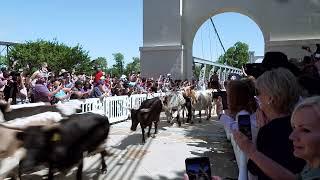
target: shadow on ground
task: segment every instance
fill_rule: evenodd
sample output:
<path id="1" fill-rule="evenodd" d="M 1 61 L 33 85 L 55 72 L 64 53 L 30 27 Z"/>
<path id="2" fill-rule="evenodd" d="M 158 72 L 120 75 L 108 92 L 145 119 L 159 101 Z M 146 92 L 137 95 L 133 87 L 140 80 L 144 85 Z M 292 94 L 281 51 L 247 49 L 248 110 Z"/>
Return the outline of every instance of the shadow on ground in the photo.
<path id="1" fill-rule="evenodd" d="M 192 146 L 205 148 L 205 150 L 201 152 L 191 151 L 192 154 L 196 156 L 205 156 L 209 157 L 211 164 L 211 170 L 212 174 L 222 177 L 227 177 L 237 179 L 238 175 L 238 169 L 233 150 L 233 148 L 230 141 L 227 140 L 224 130 L 223 126 L 217 121 L 217 117 L 213 117 L 209 120 L 203 120 L 200 124 L 196 118 L 195 122 L 197 122 L 192 126 L 186 128 L 185 136 L 190 138 L 196 141 L 192 143 L 188 143 L 188 146 Z"/>
<path id="2" fill-rule="evenodd" d="M 161 176 L 161 175 L 156 179 L 159 180 L 179 180 L 183 179 L 185 171 L 184 173 L 184 171 L 182 172 L 177 172 L 176 175 L 177 178 L 169 178 L 165 176 Z M 139 180 L 153 180 L 155 179 L 148 176 L 141 176 L 140 175 Z"/>

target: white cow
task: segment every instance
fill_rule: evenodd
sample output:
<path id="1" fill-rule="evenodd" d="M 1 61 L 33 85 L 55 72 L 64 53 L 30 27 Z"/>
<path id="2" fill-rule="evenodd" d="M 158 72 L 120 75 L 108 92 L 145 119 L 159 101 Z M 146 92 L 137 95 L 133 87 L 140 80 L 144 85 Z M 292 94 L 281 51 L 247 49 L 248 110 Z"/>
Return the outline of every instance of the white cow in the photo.
<path id="1" fill-rule="evenodd" d="M 184 110 L 185 104 L 186 102 L 183 96 L 182 92 L 175 91 L 168 93 L 165 97 L 165 98 L 163 102 L 163 108 L 167 117 L 167 122 L 173 124 L 174 119 L 176 118 L 179 126 L 181 126 L 180 116 L 180 112 L 183 110 Z M 184 111 L 183 113 L 184 116 Z M 184 117 L 183 118 L 184 120 Z"/>

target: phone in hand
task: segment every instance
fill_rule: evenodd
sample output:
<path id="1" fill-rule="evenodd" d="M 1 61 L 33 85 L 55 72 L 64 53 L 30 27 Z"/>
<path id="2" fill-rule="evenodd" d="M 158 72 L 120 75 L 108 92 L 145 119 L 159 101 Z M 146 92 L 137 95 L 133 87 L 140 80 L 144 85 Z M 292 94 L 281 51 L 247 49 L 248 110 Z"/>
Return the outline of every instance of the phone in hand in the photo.
<path id="1" fill-rule="evenodd" d="M 210 161 L 208 157 L 195 157 L 193 158 L 187 158 L 185 161 L 186 168 L 186 172 L 189 178 L 189 180 L 211 180 L 211 170 Z"/>
<path id="2" fill-rule="evenodd" d="M 245 135 L 251 140 L 252 140 L 251 128 L 250 115 L 238 115 L 237 118 L 239 130 L 241 132 Z"/>

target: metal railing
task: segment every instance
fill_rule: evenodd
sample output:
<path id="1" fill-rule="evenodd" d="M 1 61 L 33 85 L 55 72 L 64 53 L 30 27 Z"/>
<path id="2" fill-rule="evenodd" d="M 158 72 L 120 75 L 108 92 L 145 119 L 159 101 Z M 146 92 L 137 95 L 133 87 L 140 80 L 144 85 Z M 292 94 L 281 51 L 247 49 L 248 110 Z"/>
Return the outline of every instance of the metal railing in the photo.
<path id="1" fill-rule="evenodd" d="M 110 122 L 111 123 L 115 123 L 127 120 L 130 114 L 130 109 L 138 109 L 143 101 L 154 97 L 160 97 L 166 95 L 163 93 L 153 93 L 151 94 L 139 94 L 128 96 L 116 96 L 101 98 L 93 98 L 81 100 L 70 100 L 69 103 L 75 102 L 75 103 L 80 101 L 81 103 L 81 113 L 90 112 L 101 114 L 107 116 Z"/>

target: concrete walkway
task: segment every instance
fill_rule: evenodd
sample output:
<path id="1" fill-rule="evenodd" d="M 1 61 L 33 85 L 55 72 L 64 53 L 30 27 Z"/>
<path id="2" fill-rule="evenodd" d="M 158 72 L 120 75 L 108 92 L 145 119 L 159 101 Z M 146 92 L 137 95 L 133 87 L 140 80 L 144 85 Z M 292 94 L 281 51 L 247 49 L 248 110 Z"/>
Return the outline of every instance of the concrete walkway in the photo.
<path id="1" fill-rule="evenodd" d="M 183 179 L 183 175 L 185 171 L 185 164 L 184 162 L 187 157 L 210 156 L 212 174 L 224 177 L 229 177 L 236 178 L 238 172 L 232 149 L 231 143 L 227 141 L 222 126 L 213 118 L 209 121 L 203 120 L 203 122 L 192 125 L 186 124 L 179 128 L 175 123 L 172 127 L 167 123 L 165 119 L 161 118 L 159 133 L 154 137 L 147 138 L 145 144 L 142 144 L 141 130 L 139 127 L 136 132 L 130 132 L 131 121 L 120 123 L 112 126 L 107 143 L 107 148 L 111 155 L 105 159 L 108 166 L 108 172 L 104 174 L 97 173 L 100 167 L 100 155 L 96 155 L 85 159 L 83 179 L 131 180 L 164 180 Z M 33 174 L 23 176 L 23 179 L 42 179 L 46 171 L 42 171 Z M 55 179 L 75 179 L 76 168 L 66 175 L 58 174 Z"/>

